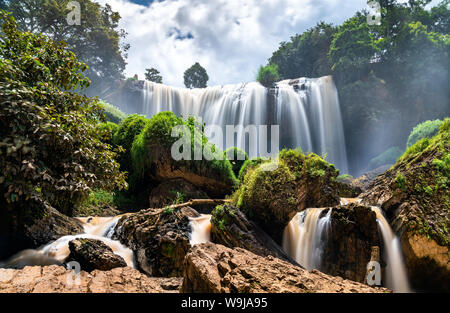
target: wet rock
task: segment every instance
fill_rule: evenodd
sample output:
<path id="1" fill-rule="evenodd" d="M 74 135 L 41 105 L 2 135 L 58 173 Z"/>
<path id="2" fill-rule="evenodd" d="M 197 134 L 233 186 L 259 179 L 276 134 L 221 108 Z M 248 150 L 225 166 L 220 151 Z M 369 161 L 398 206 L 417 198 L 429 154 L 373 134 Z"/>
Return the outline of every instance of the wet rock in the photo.
<path id="1" fill-rule="evenodd" d="M 340 206 L 333 208 L 331 215 L 331 220 L 329 232 L 325 234 L 325 238 L 322 256 L 322 260 L 320 270 L 330 275 L 339 276 L 358 282 L 364 283 L 367 270 L 367 265 L 371 259 L 373 246 L 381 247 L 382 243 L 380 239 L 376 218 L 376 214 L 368 207 L 353 203 L 347 206 Z"/>
<path id="2" fill-rule="evenodd" d="M 77 239 L 69 242 L 70 255 L 68 257 L 68 262 L 73 261 L 80 263 L 82 269 L 88 272 L 95 270 L 107 271 L 119 267 L 125 267 L 128 265 L 121 256 L 114 254 L 112 249 L 100 240 L 88 239 Z"/>
<path id="3" fill-rule="evenodd" d="M 180 276 L 183 271 L 183 261 L 186 254 L 190 248 L 189 237 L 191 230 L 189 223 L 189 217 L 196 217 L 200 216 L 193 208 L 186 207 L 179 210 L 165 209 L 151 209 L 128 215 L 122 218 L 118 223 L 113 237 L 134 251 L 137 265 L 143 271 L 151 276 L 161 277 L 169 277 Z"/>
<path id="4" fill-rule="evenodd" d="M 365 173 L 359 177 L 358 177 L 354 179 L 350 182 L 349 183 L 351 187 L 362 191 L 359 193 L 367 191 L 372 181 L 380 175 L 387 171 L 392 165 L 393 164 L 388 164 L 390 165 L 384 165 Z"/>
<path id="5" fill-rule="evenodd" d="M 134 269 L 127 267 L 116 268 L 109 271 L 94 271 L 90 273 L 83 271 L 79 273 L 78 280 L 71 272 L 67 271 L 65 267 L 53 265 L 45 267 L 26 267 L 22 270 L 4 269 L 0 269 L 0 293 L 109 293 L 172 293 L 177 292 L 182 282 L 182 278 L 152 278 L 145 275 Z"/>
<path id="6" fill-rule="evenodd" d="M 224 245 L 230 248 L 240 247 L 250 251 L 261 256 L 267 256 L 271 255 L 292 263 L 297 263 L 288 256 L 276 242 L 254 223 L 248 220 L 246 216 L 238 209 L 227 204 L 222 206 L 218 206 L 212 211 L 211 224 L 211 238 L 212 242 Z"/>
<path id="7" fill-rule="evenodd" d="M 362 292 L 368 293 L 373 292 L 390 292 L 383 288 L 374 288 L 355 282 L 327 275 L 315 270 L 311 272 L 274 257 L 261 257 L 241 248 L 230 249 L 224 246 L 211 243 L 195 245 L 187 255 L 183 283 L 181 292 L 210 293 L 296 293 L 329 292 L 351 293 Z"/>
<path id="8" fill-rule="evenodd" d="M 418 142 L 412 152 L 404 154 L 393 167 L 375 179 L 371 184 L 368 190 L 360 196 L 364 203 L 379 206 L 383 209 L 394 231 L 400 239 L 410 280 L 413 288 L 420 290 L 450 291 L 450 238 L 449 233 L 450 227 L 449 212 L 450 194 L 448 190 L 449 178 L 448 167 L 444 166 L 449 159 L 450 143 L 449 119 L 446 119 L 437 135 L 431 139 L 422 143 Z"/>

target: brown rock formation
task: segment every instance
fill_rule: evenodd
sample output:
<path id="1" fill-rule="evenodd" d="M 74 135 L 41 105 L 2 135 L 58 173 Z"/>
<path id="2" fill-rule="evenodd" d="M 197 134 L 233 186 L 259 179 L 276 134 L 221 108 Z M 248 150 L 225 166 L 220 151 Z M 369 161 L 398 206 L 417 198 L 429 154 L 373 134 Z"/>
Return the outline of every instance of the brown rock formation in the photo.
<path id="1" fill-rule="evenodd" d="M 188 207 L 184 207 L 180 209 L 151 209 L 128 215 L 122 218 L 119 222 L 116 228 L 114 238 L 116 238 L 122 243 L 134 251 L 137 265 L 142 270 L 151 276 L 161 276 L 166 277 L 181 276 L 183 269 L 183 261 L 186 254 L 190 248 L 189 239 L 190 228 L 189 223 L 189 217 L 198 217 L 199 215 L 196 211 Z"/>
<path id="2" fill-rule="evenodd" d="M 169 180 L 164 181 L 154 189 L 151 192 L 149 198 L 149 208 L 161 208 L 167 205 L 173 204 L 177 200 L 177 192 L 183 198 L 183 202 L 192 199 L 209 199 L 208 195 L 204 192 L 200 190 L 192 184 L 188 182 L 183 179 L 173 179 Z"/>
<path id="3" fill-rule="evenodd" d="M 68 261 L 76 261 L 80 264 L 82 269 L 89 272 L 97 270 L 107 271 L 119 267 L 126 267 L 127 265 L 124 259 L 120 256 L 115 254 L 111 248 L 99 240 L 89 239 L 77 239 L 69 242 L 70 255 L 68 257 Z"/>
<path id="4" fill-rule="evenodd" d="M 78 281 L 75 275 L 68 271 L 62 266 L 53 265 L 45 267 L 26 267 L 22 270 L 4 269 L 0 269 L 0 293 L 170 293 L 177 292 L 182 282 L 182 278 L 150 278 L 136 270 L 128 267 L 122 268 L 116 268 L 110 271 L 94 271 L 90 273 L 82 271 L 79 275 Z"/>
<path id="5" fill-rule="evenodd" d="M 333 277 L 314 270 L 311 272 L 271 256 L 265 258 L 240 248 L 230 249 L 223 246 L 211 243 L 194 246 L 186 257 L 184 280 L 181 291 L 186 292 L 231 293 L 262 293 L 266 292 L 283 293 L 338 292 L 345 293 L 355 293 L 390 292 L 383 288 L 373 288 L 356 282 L 345 280 L 339 277 Z"/>

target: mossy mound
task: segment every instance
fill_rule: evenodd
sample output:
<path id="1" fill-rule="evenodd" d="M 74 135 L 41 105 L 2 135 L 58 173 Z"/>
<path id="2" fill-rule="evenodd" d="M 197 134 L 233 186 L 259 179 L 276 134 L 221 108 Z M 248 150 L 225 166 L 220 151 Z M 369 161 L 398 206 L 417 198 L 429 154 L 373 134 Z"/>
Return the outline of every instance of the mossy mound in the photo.
<path id="1" fill-rule="evenodd" d="M 253 167 L 248 166 L 239 190 L 232 196 L 232 203 L 244 212 L 278 242 L 281 242 L 281 235 L 285 227 L 296 212 L 301 211 L 309 207 L 320 207 L 331 206 L 339 204 L 339 197 L 336 178 L 338 173 L 334 166 L 313 153 L 305 155 L 297 148 L 296 150 L 283 150 L 276 161 L 262 163 Z"/>
<path id="2" fill-rule="evenodd" d="M 218 150 L 215 146 L 209 143 L 203 132 L 203 125 L 198 124 L 195 118 L 181 119 L 171 112 L 161 112 L 153 117 L 138 136 L 134 140 L 131 152 L 133 166 L 138 180 L 149 178 L 158 181 L 163 181 L 169 179 L 182 178 L 199 188 L 206 191 L 212 197 L 222 197 L 227 194 L 231 193 L 238 181 L 233 172 L 231 163 L 223 158 L 223 152 Z M 203 151 L 210 151 L 210 159 L 200 153 Z M 179 153 L 184 156 L 177 161 L 173 153 Z"/>
<path id="3" fill-rule="evenodd" d="M 428 286 L 427 278 L 422 273 L 430 273 L 430 268 L 436 269 L 433 275 L 450 278 L 449 259 L 450 237 L 449 233 L 450 225 L 449 217 L 450 197 L 449 189 L 450 179 L 450 119 L 447 118 L 441 125 L 438 133 L 432 138 L 423 138 L 407 149 L 394 166 L 376 179 L 362 196 L 364 203 L 380 205 L 387 214 L 395 231 L 401 238 L 408 268 L 413 272 L 409 273 L 421 287 L 430 288 L 437 287 Z M 427 242 L 427 245 L 421 244 L 422 248 L 415 245 L 419 241 Z M 418 266 L 420 262 L 427 265 Z M 426 258 L 427 262 L 421 262 Z"/>

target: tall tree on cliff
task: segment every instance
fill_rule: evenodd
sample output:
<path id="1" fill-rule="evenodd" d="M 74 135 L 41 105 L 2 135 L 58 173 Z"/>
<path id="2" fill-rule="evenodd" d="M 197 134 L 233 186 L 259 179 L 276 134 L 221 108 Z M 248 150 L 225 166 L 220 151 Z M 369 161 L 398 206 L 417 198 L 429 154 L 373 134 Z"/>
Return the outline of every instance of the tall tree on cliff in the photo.
<path id="1" fill-rule="evenodd" d="M 78 0 L 80 12 L 79 17 L 80 26 L 76 19 L 69 21 L 79 8 L 68 5 L 70 0 L 51 1 L 47 0 L 11 0 L 0 2 L 7 6 L 6 10 L 11 12 L 17 21 L 20 30 L 43 34 L 57 41 L 66 41 L 68 49 L 74 52 L 78 59 L 88 65 L 87 76 L 91 79 L 92 83 L 89 94 L 100 94 L 115 81 L 122 78 L 126 64 L 125 60 L 130 45 L 120 43 L 126 36 L 125 31 L 118 28 L 120 17 L 119 13 L 112 10 L 110 5 L 103 6 L 91 0 Z"/>
<path id="2" fill-rule="evenodd" d="M 159 71 L 158 70 L 154 68 L 149 68 L 151 69 L 146 69 L 145 75 L 145 79 L 152 82 L 158 83 L 162 83 L 162 76 L 161 76 Z"/>
<path id="3" fill-rule="evenodd" d="M 193 66 L 186 70 L 184 74 L 184 83 L 186 87 L 191 89 L 194 88 L 206 88 L 209 77 L 205 69 L 197 62 L 193 65 Z"/>

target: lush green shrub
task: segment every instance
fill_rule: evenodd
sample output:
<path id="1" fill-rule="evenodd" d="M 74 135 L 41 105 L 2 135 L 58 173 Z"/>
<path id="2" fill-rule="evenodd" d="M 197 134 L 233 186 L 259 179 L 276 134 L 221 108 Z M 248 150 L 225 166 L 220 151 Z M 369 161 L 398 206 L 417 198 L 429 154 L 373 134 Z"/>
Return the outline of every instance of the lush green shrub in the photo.
<path id="1" fill-rule="evenodd" d="M 257 81 L 259 82 L 264 86 L 268 88 L 272 86 L 275 82 L 279 81 L 278 66 L 275 64 L 270 64 L 266 66 L 261 66 L 257 75 Z"/>
<path id="2" fill-rule="evenodd" d="M 407 142 L 407 148 L 411 147 L 414 144 L 421 139 L 426 137 L 429 138 L 433 137 L 439 130 L 439 127 L 442 125 L 443 121 L 437 119 L 437 120 L 430 121 L 430 120 L 417 125 L 412 131 L 409 136 Z"/>
<path id="3" fill-rule="evenodd" d="M 107 121 L 117 124 L 121 123 L 127 116 L 128 115 L 121 111 L 116 107 L 110 104 L 103 101 L 99 101 L 99 105 L 104 109 L 104 113 Z"/>
<path id="4" fill-rule="evenodd" d="M 138 179 L 142 179 L 154 169 L 155 163 L 157 161 L 162 164 L 171 164 L 171 166 L 179 168 L 184 167 L 184 170 L 192 172 L 202 176 L 219 180 L 231 186 L 237 185 L 237 180 L 233 172 L 231 164 L 228 160 L 223 160 L 223 152 L 219 151 L 215 146 L 210 144 L 203 132 L 203 125 L 199 125 L 193 117 L 186 120 L 181 119 L 171 112 L 162 112 L 152 117 L 141 133 L 135 139 L 131 151 L 133 165 Z M 184 160 L 176 161 L 172 158 L 171 153 L 172 145 L 182 137 L 184 133 L 181 133 L 177 136 L 172 137 L 172 129 L 176 126 L 185 126 L 190 131 L 191 149 L 191 160 Z M 218 158 L 212 160 L 208 160 L 204 157 L 200 160 L 195 160 L 195 150 L 209 148 L 217 154 Z"/>
<path id="5" fill-rule="evenodd" d="M 257 157 L 259 158 L 250 159 L 245 161 L 242 166 L 239 172 L 238 178 L 241 183 L 243 181 L 245 176 L 248 172 L 250 170 L 252 170 L 265 161 L 264 159 Z"/>
<path id="6" fill-rule="evenodd" d="M 387 150 L 381 154 L 374 158 L 369 162 L 369 167 L 370 169 L 374 169 L 384 165 L 393 164 L 397 161 L 398 158 L 402 155 L 404 151 L 403 151 L 398 147 L 392 147 Z"/>
<path id="7" fill-rule="evenodd" d="M 4 210 L 6 201 L 16 208 L 23 207 L 30 211 L 31 202 L 43 205 L 48 203 L 61 211 L 70 215 L 74 207 L 87 197 L 93 188 L 109 190 L 126 187 L 124 176 L 119 170 L 119 164 L 114 160 L 115 154 L 107 144 L 103 143 L 97 127 L 98 121 L 103 119 L 103 108 L 95 101 L 72 90 L 88 87 L 90 81 L 80 73 L 86 69 L 86 65 L 77 61 L 73 53 L 67 50 L 65 43 L 52 41 L 43 35 L 36 35 L 28 32 L 24 33 L 19 31 L 13 18 L 0 11 L 0 24 L 2 28 L 0 40 L 0 140 L 0 207 Z"/>
<path id="8" fill-rule="evenodd" d="M 117 130 L 119 127 L 118 125 L 112 122 L 104 122 L 106 123 L 101 123 L 97 125 L 97 128 L 101 137 L 103 142 L 108 144 L 111 145 L 113 144 L 113 135 Z"/>
<path id="9" fill-rule="evenodd" d="M 230 161 L 232 166 L 233 171 L 236 177 L 238 177 L 241 169 L 244 164 L 249 158 L 246 152 L 238 148 L 234 147 L 225 150 L 224 153 L 224 157 Z"/>
<path id="10" fill-rule="evenodd" d="M 355 178 L 352 175 L 348 174 L 344 174 L 337 177 L 338 182 L 339 181 L 343 181 L 352 180 Z"/>
<path id="11" fill-rule="evenodd" d="M 132 170 L 131 150 L 133 143 L 135 139 L 142 131 L 145 127 L 149 121 L 146 117 L 136 114 L 132 114 L 125 118 L 114 133 L 113 136 L 113 143 L 117 146 L 121 146 L 125 151 L 119 155 L 118 160 L 122 168 L 128 171 Z"/>

